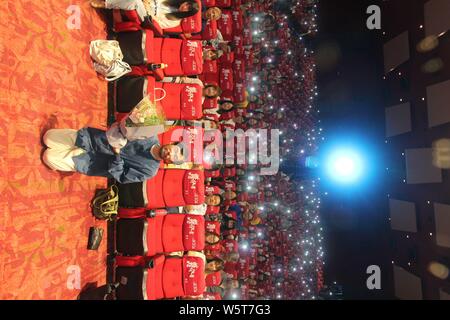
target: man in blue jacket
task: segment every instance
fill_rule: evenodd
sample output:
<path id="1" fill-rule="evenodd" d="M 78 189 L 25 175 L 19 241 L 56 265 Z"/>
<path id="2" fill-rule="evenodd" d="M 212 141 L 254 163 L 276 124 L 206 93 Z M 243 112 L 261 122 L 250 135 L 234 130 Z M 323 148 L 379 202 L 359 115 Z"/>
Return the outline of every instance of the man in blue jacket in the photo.
<path id="1" fill-rule="evenodd" d="M 121 148 L 111 146 L 104 130 L 92 128 L 84 128 L 80 130 L 64 129 L 52 129 L 46 132 L 43 139 L 45 144 L 48 148 L 44 153 L 43 158 L 44 163 L 53 170 L 68 172 L 78 172 L 90 176 L 98 176 L 112 178 L 122 184 L 139 182 L 147 180 L 153 177 L 157 174 L 161 161 L 167 164 L 180 164 L 184 161 L 182 145 L 177 144 L 161 146 L 157 137 L 129 141 Z"/>

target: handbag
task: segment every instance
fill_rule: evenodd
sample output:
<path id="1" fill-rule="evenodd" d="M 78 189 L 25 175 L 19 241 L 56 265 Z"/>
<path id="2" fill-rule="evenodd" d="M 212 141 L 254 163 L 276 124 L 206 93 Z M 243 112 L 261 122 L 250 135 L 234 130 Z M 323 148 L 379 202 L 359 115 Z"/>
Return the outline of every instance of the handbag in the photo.
<path id="1" fill-rule="evenodd" d="M 90 42 L 90 55 L 94 63 L 94 68 L 97 72 L 103 76 L 106 81 L 113 81 L 128 73 L 132 70 L 129 64 L 123 61 L 123 54 L 120 47 L 119 42 L 114 40 L 95 40 Z"/>
<path id="2" fill-rule="evenodd" d="M 91 206 L 94 216 L 98 219 L 103 220 L 107 220 L 112 221 L 115 216 L 117 215 L 118 211 L 118 189 L 116 185 L 113 185 L 105 190 L 101 190 L 92 202 Z"/>
<path id="3" fill-rule="evenodd" d="M 94 63 L 94 69 L 95 69 L 97 73 L 101 74 L 106 81 L 111 82 L 109 81 L 114 81 L 118 79 L 124 75 L 131 72 L 132 70 L 129 64 L 120 60 L 115 60 L 109 67 L 105 65 L 95 62 Z"/>
<path id="4" fill-rule="evenodd" d="M 87 248 L 89 250 L 98 250 L 99 247 L 102 240 L 103 235 L 104 231 L 102 228 L 95 227 L 91 227 L 89 231 L 88 245 Z"/>
<path id="5" fill-rule="evenodd" d="M 119 42 L 114 40 L 95 40 L 90 42 L 90 54 L 92 59 L 96 62 L 100 64 L 104 65 L 108 67 L 111 66 L 114 61 L 123 59 L 123 54 L 120 47 Z"/>

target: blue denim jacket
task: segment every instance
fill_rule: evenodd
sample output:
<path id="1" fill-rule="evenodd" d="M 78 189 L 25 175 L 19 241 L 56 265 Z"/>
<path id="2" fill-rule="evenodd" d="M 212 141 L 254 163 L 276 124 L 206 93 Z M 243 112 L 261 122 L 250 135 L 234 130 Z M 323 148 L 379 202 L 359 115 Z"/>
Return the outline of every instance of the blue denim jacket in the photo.
<path id="1" fill-rule="evenodd" d="M 116 155 L 107 140 L 105 131 L 94 128 L 84 128 L 79 130 L 76 142 L 76 146 L 85 150 L 86 152 L 73 158 L 75 165 L 77 171 L 86 175 L 113 178 L 121 184 L 140 182 L 150 179 L 156 175 L 160 166 L 160 162 L 151 155 L 150 150 L 155 144 L 159 144 L 159 140 L 155 137 L 143 140 L 139 140 L 129 141 L 121 150 L 120 154 Z"/>

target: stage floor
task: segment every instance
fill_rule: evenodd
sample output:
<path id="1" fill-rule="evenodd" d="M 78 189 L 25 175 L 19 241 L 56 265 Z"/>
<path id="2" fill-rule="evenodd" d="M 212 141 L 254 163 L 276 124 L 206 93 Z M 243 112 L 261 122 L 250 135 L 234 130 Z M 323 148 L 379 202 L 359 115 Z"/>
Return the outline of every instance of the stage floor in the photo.
<path id="1" fill-rule="evenodd" d="M 98 79 L 92 67 L 88 50 L 90 40 L 106 38 L 105 24 L 95 10 L 91 9 L 87 0 L 62 1 L 58 0 L 36 1 L 3 0 L 0 4 L 0 119 L 0 252 L 0 299 L 75 299 L 86 284 L 93 283 L 104 284 L 106 279 L 106 222 L 96 222 L 92 216 L 89 205 L 95 190 L 106 186 L 106 179 L 85 177 L 78 174 L 62 175 L 46 168 L 41 161 L 43 146 L 40 139 L 48 128 L 80 128 L 86 126 L 105 128 L 107 115 L 107 84 Z M 92 225 L 101 226 L 105 229 L 104 239 L 98 251 L 87 251 L 88 231 Z M 81 24 L 79 29 L 69 29 L 66 24 L 70 14 L 69 5 L 75 5 L 74 10 L 80 9 Z M 78 270 L 80 278 L 77 282 Z"/>

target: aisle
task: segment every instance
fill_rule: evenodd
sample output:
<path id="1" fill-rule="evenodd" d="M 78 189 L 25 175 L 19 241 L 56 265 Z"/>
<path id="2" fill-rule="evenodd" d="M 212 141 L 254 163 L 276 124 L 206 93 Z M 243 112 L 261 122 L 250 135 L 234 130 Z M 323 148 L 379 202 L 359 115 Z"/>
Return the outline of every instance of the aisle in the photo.
<path id="1" fill-rule="evenodd" d="M 42 151 L 41 136 L 49 128 L 77 128 L 87 125 L 101 127 L 106 124 L 107 104 L 107 86 L 97 78 L 91 66 L 88 50 L 89 40 L 105 38 L 104 24 L 96 12 L 89 7 L 89 1 L 69 1 L 53 0 L 41 1 L 5 0 L 0 5 L 0 125 L 0 299 L 75 299 L 80 291 L 75 280 L 75 289 L 67 285 L 69 272 L 75 272 L 79 266 L 82 287 L 90 282 L 105 283 L 106 238 L 98 252 L 90 252 L 86 250 L 89 226 L 97 224 L 90 213 L 89 204 L 95 189 L 106 185 L 106 179 L 83 177 L 79 175 L 61 175 L 46 168 L 40 160 Z M 81 29 L 69 30 L 65 24 L 69 15 L 66 11 L 70 4 L 81 6 Z"/>

